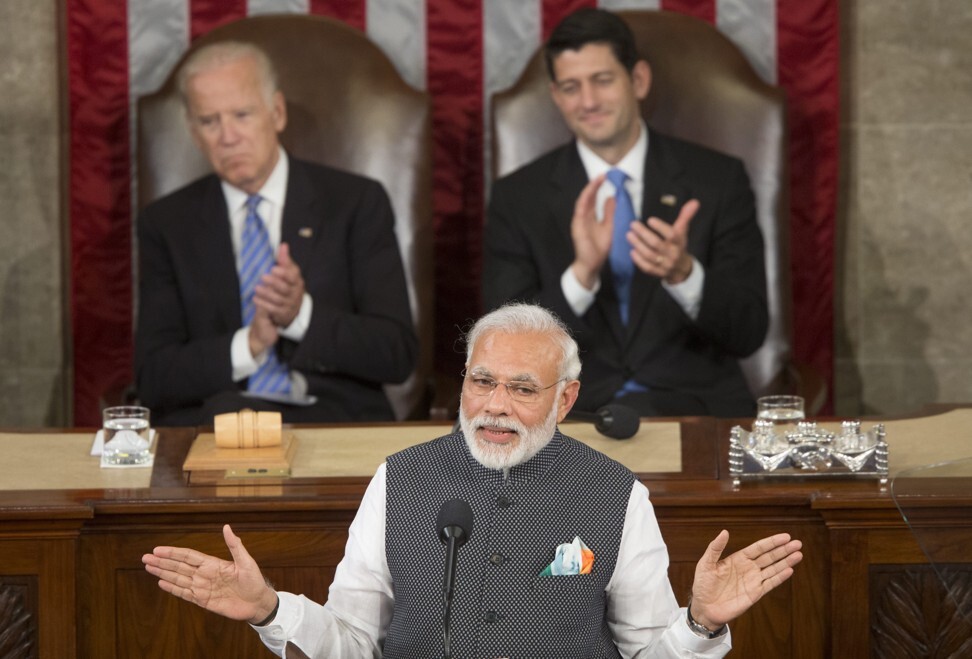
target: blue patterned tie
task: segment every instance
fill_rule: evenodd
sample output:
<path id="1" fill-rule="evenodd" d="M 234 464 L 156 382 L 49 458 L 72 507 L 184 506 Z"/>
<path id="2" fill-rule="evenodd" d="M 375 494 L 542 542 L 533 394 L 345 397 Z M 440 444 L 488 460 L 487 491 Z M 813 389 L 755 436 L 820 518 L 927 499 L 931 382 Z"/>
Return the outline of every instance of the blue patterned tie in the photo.
<path id="1" fill-rule="evenodd" d="M 274 266 L 274 255 L 265 224 L 258 214 L 258 206 L 262 198 L 258 195 L 250 195 L 246 202 L 247 212 L 241 242 L 240 269 L 240 288 L 243 322 L 246 327 L 252 322 L 256 309 L 253 300 L 255 289 L 262 276 Z M 287 367 L 278 361 L 275 350 L 271 348 L 268 352 L 267 359 L 249 379 L 248 390 L 257 393 L 290 393 L 290 381 Z"/>
<path id="2" fill-rule="evenodd" d="M 636 218 L 631 198 L 624 185 L 629 176 L 617 168 L 608 171 L 607 178 L 616 188 L 613 234 L 609 260 L 614 279 L 615 288 L 618 298 L 619 309 L 622 321 L 626 326 L 629 316 L 630 294 L 631 283 L 634 272 L 634 266 L 630 256 L 631 245 L 626 238 L 631 222 Z"/>

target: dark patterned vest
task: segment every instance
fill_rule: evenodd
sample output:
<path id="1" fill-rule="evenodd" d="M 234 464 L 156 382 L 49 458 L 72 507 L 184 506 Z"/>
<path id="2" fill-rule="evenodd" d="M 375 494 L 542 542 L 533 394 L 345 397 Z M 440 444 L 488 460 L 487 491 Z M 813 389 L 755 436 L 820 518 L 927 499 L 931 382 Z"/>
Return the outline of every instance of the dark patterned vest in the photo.
<path id="1" fill-rule="evenodd" d="M 455 497 L 468 501 L 474 513 L 474 526 L 470 541 L 459 550 L 452 620 L 452 646 L 455 659 L 511 657 L 518 658 L 587 659 L 620 657 L 606 622 L 606 587 L 614 571 L 634 475 L 625 467 L 577 441 L 557 432 L 549 444 L 530 461 L 511 469 L 505 479 L 502 471 L 485 468 L 473 459 L 460 432 L 403 451 L 387 459 L 386 557 L 393 583 L 395 606 L 383 649 L 385 658 L 424 659 L 442 656 L 442 580 L 445 552 L 434 525 L 442 502 Z M 594 552 L 593 570 L 587 575 L 540 577 L 540 573 L 554 558 L 557 545 L 571 542 L 576 535 Z"/>

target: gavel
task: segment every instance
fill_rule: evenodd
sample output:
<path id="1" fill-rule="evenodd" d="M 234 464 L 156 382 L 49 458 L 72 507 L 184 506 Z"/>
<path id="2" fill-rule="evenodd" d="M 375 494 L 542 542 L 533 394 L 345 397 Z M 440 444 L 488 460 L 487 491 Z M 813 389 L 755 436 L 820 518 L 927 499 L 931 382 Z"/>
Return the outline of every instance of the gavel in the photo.
<path id="1" fill-rule="evenodd" d="M 280 412 L 264 411 L 256 411 L 249 409 L 244 409 L 239 412 L 216 415 L 214 419 L 215 443 L 218 448 L 227 448 L 240 449 L 272 447 L 281 445 L 281 436 L 282 421 Z"/>

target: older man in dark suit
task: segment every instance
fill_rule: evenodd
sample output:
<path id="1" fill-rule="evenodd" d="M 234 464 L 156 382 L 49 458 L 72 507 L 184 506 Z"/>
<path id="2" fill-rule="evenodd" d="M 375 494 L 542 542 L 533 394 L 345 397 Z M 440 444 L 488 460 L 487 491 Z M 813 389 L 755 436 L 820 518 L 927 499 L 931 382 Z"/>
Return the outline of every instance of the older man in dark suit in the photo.
<path id="1" fill-rule="evenodd" d="M 254 45 L 229 42 L 201 48 L 181 66 L 179 83 L 192 136 L 215 172 L 149 205 L 139 218 L 140 302 L 136 348 L 137 388 L 142 402 L 153 409 L 155 423 L 174 425 L 210 424 L 213 414 L 247 407 L 281 411 L 285 421 L 302 422 L 390 419 L 394 416 L 381 384 L 404 381 L 413 369 L 417 351 L 402 263 L 394 233 L 394 216 L 385 190 L 376 181 L 290 157 L 279 144 L 278 135 L 286 126 L 286 106 L 269 59 Z"/>
<path id="2" fill-rule="evenodd" d="M 552 97 L 576 139 L 494 183 L 485 239 L 484 299 L 488 308 L 513 300 L 536 301 L 565 318 L 581 347 L 585 366 L 577 409 L 592 410 L 611 401 L 627 404 L 645 415 L 750 415 L 756 409 L 737 360 L 754 352 L 764 340 L 768 322 L 763 242 L 756 220 L 754 198 L 741 161 L 651 130 L 640 117 L 640 103 L 651 87 L 651 66 L 637 55 L 632 34 L 623 19 L 603 10 L 583 9 L 568 16 L 552 33 L 545 50 Z"/>

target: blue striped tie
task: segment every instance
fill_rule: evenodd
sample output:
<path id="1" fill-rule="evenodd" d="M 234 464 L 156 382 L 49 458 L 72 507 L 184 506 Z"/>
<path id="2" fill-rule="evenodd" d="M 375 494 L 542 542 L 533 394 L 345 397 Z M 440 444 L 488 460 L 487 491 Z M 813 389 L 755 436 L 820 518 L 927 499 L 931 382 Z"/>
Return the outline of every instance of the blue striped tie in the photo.
<path id="1" fill-rule="evenodd" d="M 240 269 L 240 288 L 243 322 L 246 327 L 252 322 L 256 309 L 253 300 L 255 289 L 262 276 L 274 266 L 274 255 L 265 224 L 258 214 L 258 206 L 262 198 L 258 195 L 250 195 L 246 202 L 247 212 L 241 242 Z M 267 358 L 254 374 L 250 376 L 248 383 L 248 391 L 259 393 L 290 393 L 290 382 L 288 368 L 277 359 L 275 348 L 271 347 L 268 352 Z"/>
<path id="2" fill-rule="evenodd" d="M 617 293 L 619 309 L 622 321 L 626 326 L 629 315 L 631 281 L 634 273 L 634 267 L 630 254 L 631 247 L 626 237 L 631 223 L 635 218 L 635 214 L 631 198 L 624 185 L 628 177 L 624 172 L 616 168 L 608 171 L 607 177 L 616 189 L 614 218 L 612 243 L 609 254 L 609 261 L 614 279 L 615 289 Z"/>

